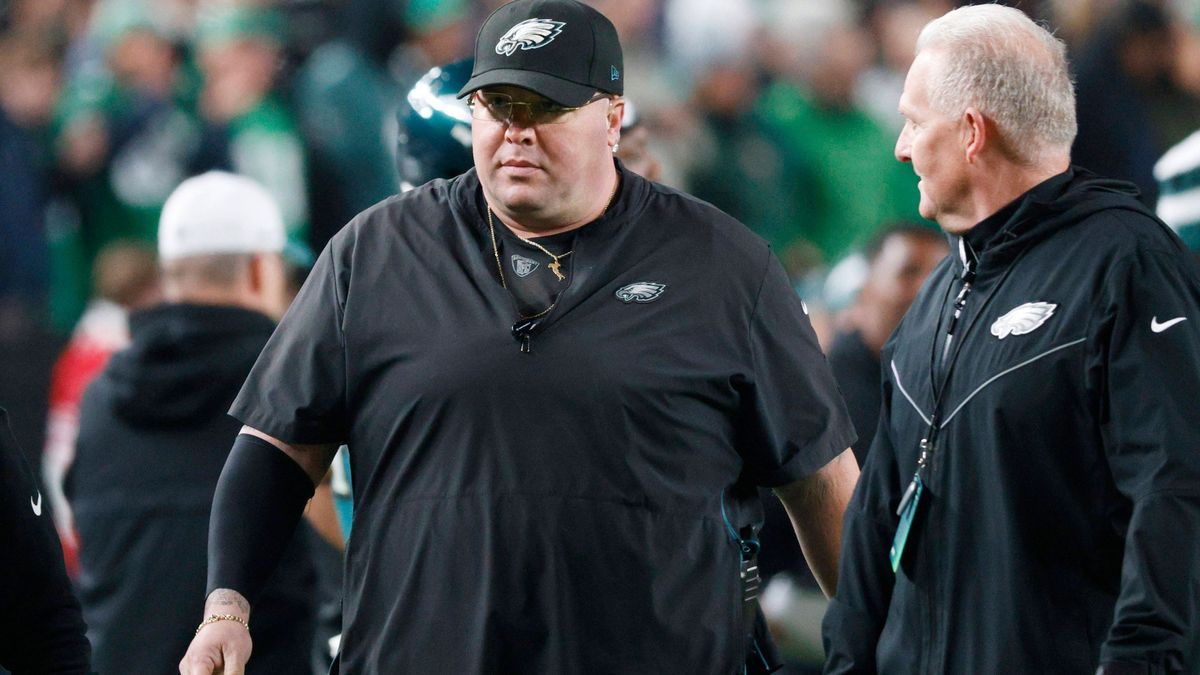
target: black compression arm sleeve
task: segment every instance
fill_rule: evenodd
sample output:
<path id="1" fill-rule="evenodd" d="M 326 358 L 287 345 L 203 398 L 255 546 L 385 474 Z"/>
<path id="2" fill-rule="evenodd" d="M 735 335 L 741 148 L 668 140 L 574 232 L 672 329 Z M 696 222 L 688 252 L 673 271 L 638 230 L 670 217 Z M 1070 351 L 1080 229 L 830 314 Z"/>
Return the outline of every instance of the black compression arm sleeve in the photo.
<path id="1" fill-rule="evenodd" d="M 252 604 L 279 562 L 292 537 L 307 502 L 314 495 L 315 485 L 298 463 L 269 442 L 248 434 L 240 434 L 236 439 L 218 482 L 210 520 L 207 594 L 222 587 L 235 590 L 247 598 Z"/>

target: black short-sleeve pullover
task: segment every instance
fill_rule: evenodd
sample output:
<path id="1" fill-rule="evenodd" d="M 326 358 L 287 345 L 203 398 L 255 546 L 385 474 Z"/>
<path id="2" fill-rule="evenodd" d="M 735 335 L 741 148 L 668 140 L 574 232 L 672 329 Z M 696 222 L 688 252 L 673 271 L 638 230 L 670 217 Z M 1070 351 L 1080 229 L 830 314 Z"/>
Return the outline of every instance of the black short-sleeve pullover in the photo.
<path id="1" fill-rule="evenodd" d="M 365 211 L 332 240 L 250 376 L 231 413 L 249 425 L 292 443 L 348 442 L 357 510 L 348 552 L 342 672 L 566 673 L 735 672 L 743 661 L 737 551 L 725 521 L 740 527 L 757 518 L 757 497 L 746 486 L 787 484 L 813 472 L 851 444 L 854 432 L 802 305 L 767 246 L 734 220 L 707 204 L 622 171 L 621 192 L 602 218 L 580 229 L 574 240 L 571 278 L 553 311 L 532 329 L 527 353 L 512 334 L 517 308 L 499 281 L 474 171 L 450 181 L 436 181 Z"/>

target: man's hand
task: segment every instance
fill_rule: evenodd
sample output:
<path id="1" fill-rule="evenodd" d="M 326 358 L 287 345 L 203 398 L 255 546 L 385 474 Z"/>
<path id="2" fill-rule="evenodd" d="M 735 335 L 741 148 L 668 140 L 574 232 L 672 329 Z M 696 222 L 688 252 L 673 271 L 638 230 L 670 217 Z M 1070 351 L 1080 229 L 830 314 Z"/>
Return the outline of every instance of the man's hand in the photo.
<path id="1" fill-rule="evenodd" d="M 194 638 L 179 665 L 180 675 L 244 675 L 246 664 L 251 655 L 252 643 L 248 630 L 244 625 L 233 620 L 219 620 L 203 626 Z M 205 605 L 204 618 L 216 615 L 233 615 L 248 623 L 250 611 L 249 604 L 241 594 L 229 589 L 218 589 L 211 593 Z"/>

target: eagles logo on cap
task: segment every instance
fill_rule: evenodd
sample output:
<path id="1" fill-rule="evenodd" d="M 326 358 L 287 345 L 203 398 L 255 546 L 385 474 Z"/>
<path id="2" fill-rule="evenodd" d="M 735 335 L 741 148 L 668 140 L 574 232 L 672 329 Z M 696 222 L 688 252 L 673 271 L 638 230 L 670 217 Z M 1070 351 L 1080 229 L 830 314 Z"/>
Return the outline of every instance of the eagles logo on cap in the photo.
<path id="1" fill-rule="evenodd" d="M 480 89 L 499 86 L 521 87 L 566 107 L 582 106 L 598 92 L 618 96 L 623 95 L 623 60 L 619 38 L 612 22 L 597 10 L 577 0 L 514 0 L 498 7 L 482 25 L 476 38 L 472 75 L 458 92 L 460 97 L 465 97 Z"/>
<path id="2" fill-rule="evenodd" d="M 521 22 L 513 26 L 497 43 L 495 49 L 496 53 L 510 56 L 515 53 L 517 49 L 526 50 L 539 48 L 551 43 L 561 32 L 566 23 L 547 19 L 533 18 Z"/>

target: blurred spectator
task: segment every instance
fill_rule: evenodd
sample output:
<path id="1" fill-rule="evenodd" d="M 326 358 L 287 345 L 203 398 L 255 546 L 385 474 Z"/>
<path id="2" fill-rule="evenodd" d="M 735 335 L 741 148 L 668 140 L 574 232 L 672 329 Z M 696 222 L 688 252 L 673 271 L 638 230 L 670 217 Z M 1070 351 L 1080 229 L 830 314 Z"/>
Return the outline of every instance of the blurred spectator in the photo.
<path id="1" fill-rule="evenodd" d="M 0 236 L 0 324 L 40 319 L 48 288 L 48 251 L 45 233 L 51 174 L 51 165 L 46 138 L 60 87 L 61 52 L 49 34 L 41 32 L 11 33 L 0 39 L 0 137 Z"/>
<path id="2" fill-rule="evenodd" d="M 627 98 L 621 129 L 621 135 L 618 145 L 614 148 L 616 156 L 622 161 L 627 168 L 652 181 L 660 181 L 662 172 L 662 163 L 651 148 L 651 136 L 649 130 L 643 123 L 639 112 L 632 100 Z"/>
<path id="3" fill-rule="evenodd" d="M 42 476 L 51 512 L 63 549 L 68 575 L 73 579 L 78 576 L 78 541 L 70 508 L 63 491 L 64 476 L 74 460 L 79 421 L 79 405 L 86 387 L 103 368 L 112 354 L 129 345 L 127 316 L 129 312 L 150 306 L 160 300 L 157 265 L 152 249 L 145 243 L 117 241 L 107 245 L 97 257 L 93 269 L 93 297 L 52 371 L 45 443 L 42 459 Z"/>
<path id="4" fill-rule="evenodd" d="M 456 61 L 469 53 L 474 35 L 474 18 L 483 12 L 482 3 L 463 0 L 350 0 L 336 13 L 342 19 L 335 38 L 313 51 L 295 77 L 294 98 L 311 165 L 312 242 L 318 248 L 356 214 L 399 190 L 395 168 L 396 118 L 404 94 L 434 65 Z"/>
<path id="5" fill-rule="evenodd" d="M 865 243 L 879 223 L 897 219 L 918 220 L 916 177 L 892 158 L 893 139 L 853 102 L 856 82 L 872 58 L 872 45 L 856 22 L 851 5 L 844 0 L 773 0 L 767 25 L 771 41 L 771 60 L 778 78 L 763 95 L 759 109 L 780 145 L 784 158 L 784 175 L 792 190 L 789 211 L 790 236 L 777 239 L 786 256 L 788 247 L 808 244 L 816 247 L 826 262 L 840 258 L 852 245 Z"/>
<path id="6" fill-rule="evenodd" d="M 789 208 L 791 190 L 783 174 L 783 157 L 774 139 L 767 134 L 754 110 L 761 91 L 756 60 L 756 45 L 762 25 L 757 5 L 750 0 L 670 0 L 665 13 L 667 51 L 674 64 L 678 79 L 691 90 L 686 107 L 675 116 L 694 116 L 695 123 L 676 144 L 688 150 L 683 173 L 684 188 L 730 214 L 772 243 L 778 253 L 795 237 L 794 215 Z M 793 274 L 799 265 L 786 265 Z"/>
<path id="7" fill-rule="evenodd" d="M 200 112 L 205 124 L 203 153 L 198 166 L 208 169 L 224 169 L 252 178 L 264 186 L 280 206 L 290 240 L 307 244 L 309 221 L 306 161 L 303 144 L 293 116 L 275 91 L 282 56 L 284 28 L 282 16 L 273 9 L 251 5 L 213 4 L 204 7 L 197 19 L 196 49 L 204 81 L 200 97 Z"/>
<path id="8" fill-rule="evenodd" d="M 850 307 L 828 353 L 830 363 L 859 436 L 852 448 L 860 466 L 864 462 L 876 429 L 881 402 L 881 376 L 880 352 L 909 307 L 927 276 L 948 251 L 946 239 L 938 230 L 916 224 L 897 224 L 886 227 L 876 234 L 865 250 L 867 269 L 866 278 L 854 304 Z"/>
<path id="9" fill-rule="evenodd" d="M 470 52 L 475 34 L 467 20 L 470 16 L 470 3 L 466 0 L 409 0 L 406 4 L 404 18 L 412 45 L 421 52 L 431 65 L 451 62 Z"/>
<path id="10" fill-rule="evenodd" d="M 1178 35 L 1169 14 L 1160 4 L 1144 0 L 1120 3 L 1083 45 L 1075 62 L 1076 70 L 1079 132 L 1072 151 L 1073 162 L 1103 175 L 1131 181 L 1139 187 L 1142 202 L 1152 205 L 1156 202 L 1157 186 L 1153 176 L 1153 165 L 1164 151 L 1200 124 L 1200 107 L 1195 99 L 1180 90 L 1173 80 Z"/>
<path id="11" fill-rule="evenodd" d="M 1077 51 L 1095 31 L 1100 21 L 1105 17 L 1111 14 L 1115 7 L 1125 0 L 1047 0 L 1045 4 L 1050 18 L 1050 24 L 1056 28 L 1056 35 L 1066 42 L 1070 50 Z"/>
<path id="12" fill-rule="evenodd" d="M 392 56 L 407 28 L 404 22 L 404 0 L 344 0 L 340 16 L 343 34 L 355 50 L 363 54 L 377 66 L 384 67 Z"/>
<path id="13" fill-rule="evenodd" d="M 82 2 L 68 2 L 68 0 L 9 0 L 0 3 L 0 30 L 17 32 L 34 31 L 51 31 L 58 23 L 70 4 L 86 4 Z"/>
<path id="14" fill-rule="evenodd" d="M 489 14 L 488 2 L 463 0 L 345 0 L 341 7 L 343 34 L 354 49 L 379 66 L 390 65 L 397 80 L 404 84 L 410 84 L 433 65 L 451 62 L 469 54 L 474 36 L 472 19 Z"/>
<path id="15" fill-rule="evenodd" d="M 129 239 L 153 243 L 160 211 L 168 194 L 192 169 L 200 144 L 200 128 L 193 110 L 194 80 L 188 77 L 165 10 L 167 4 L 153 4 L 145 0 L 103 0 L 98 3 L 86 39 L 97 52 L 98 61 L 82 53 L 80 64 L 68 83 L 57 110 L 57 146 L 59 166 L 67 178 L 68 191 L 77 210 L 78 225 L 57 229 L 53 241 L 56 324 L 70 328 L 90 293 L 88 272 L 97 253 L 112 240 Z"/>
<path id="16" fill-rule="evenodd" d="M 1173 78 L 1181 90 L 1194 98 L 1200 97 L 1200 0 L 1183 0 L 1180 4 L 1184 9 L 1180 12 L 1181 16 L 1174 24 L 1176 55 L 1173 70 Z"/>
<path id="17" fill-rule="evenodd" d="M 51 331 L 45 320 L 49 269 L 47 229 L 51 219 L 52 160 L 49 149 L 48 126 L 60 85 L 61 45 L 47 32 L 24 25 L 18 30 L 0 35 L 0 140 L 0 371 L 6 375 L 0 381 L 0 399 L 8 408 L 19 445 L 34 452 L 42 447 L 50 367 L 62 343 Z M 35 465 L 36 454 L 28 460 Z"/>
<path id="18" fill-rule="evenodd" d="M 80 595 L 93 644 L 95 669 L 103 673 L 172 673 L 187 647 L 204 604 L 208 523 L 214 489 L 239 424 L 225 413 L 291 297 L 281 254 L 286 242 L 281 214 L 266 190 L 244 177 L 212 172 L 183 182 L 165 205 L 158 239 L 166 303 L 134 314 L 130 319 L 132 346 L 116 354 L 85 393 L 81 407 L 76 460 L 67 477 L 67 494 L 74 510 L 81 546 Z M 308 527 L 300 527 L 285 560 L 254 609 L 255 649 L 248 673 L 300 673 L 308 670 L 313 627 L 313 571 L 307 548 Z"/>
<path id="19" fill-rule="evenodd" d="M 879 50 L 877 61 L 863 72 L 856 85 L 855 100 L 888 134 L 899 135 L 904 120 L 898 113 L 897 108 L 907 71 L 915 55 L 915 45 L 917 36 L 926 23 L 950 9 L 935 10 L 912 0 L 888 0 L 877 4 L 868 21 Z"/>
<path id="20" fill-rule="evenodd" d="M 1178 233 L 1188 247 L 1200 257 L 1200 131 L 1192 131 L 1188 136 L 1166 152 L 1154 166 L 1154 175 L 1160 191 L 1156 209 L 1158 216 Z M 1179 51 L 1175 64 L 1175 76 L 1181 87 L 1193 96 L 1200 96 L 1200 1 L 1188 0 L 1180 5 L 1183 11 L 1183 20 L 1176 23 L 1176 38 Z"/>
<path id="21" fill-rule="evenodd" d="M 318 249 L 356 214 L 399 190 L 391 148 L 394 144 L 394 115 L 399 102 L 400 89 L 382 69 L 346 41 L 337 40 L 318 47 L 296 74 L 293 96 L 310 163 L 311 242 Z"/>
<path id="22" fill-rule="evenodd" d="M 676 105 L 687 96 L 687 90 L 676 77 L 677 73 L 668 72 L 669 64 L 664 61 L 664 22 L 667 5 L 673 0 L 589 0 L 585 3 L 595 8 L 612 21 L 621 39 L 625 72 L 631 77 L 624 94 L 643 104 L 643 112 L 648 113 Z M 723 5 L 729 9 L 726 16 L 732 20 L 737 0 L 727 0 Z M 690 0 L 697 13 L 703 12 L 708 4 L 702 0 Z M 725 51 L 718 41 L 707 42 L 708 49 Z M 647 114 L 643 119 L 650 121 L 657 114 Z M 498 5 L 497 0 L 489 0 L 490 4 Z"/>

